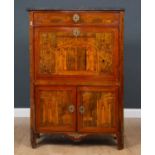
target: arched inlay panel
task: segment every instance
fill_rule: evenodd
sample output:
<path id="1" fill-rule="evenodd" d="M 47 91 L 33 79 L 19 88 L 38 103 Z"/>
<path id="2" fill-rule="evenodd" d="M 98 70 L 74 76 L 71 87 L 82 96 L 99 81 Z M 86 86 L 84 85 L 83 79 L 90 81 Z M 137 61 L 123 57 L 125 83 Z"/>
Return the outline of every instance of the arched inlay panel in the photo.
<path id="1" fill-rule="evenodd" d="M 42 130 L 46 130 L 46 129 L 55 131 L 59 131 L 63 130 L 68 131 L 74 131 L 75 129 L 76 106 L 76 102 L 75 97 L 76 99 L 75 92 L 75 88 L 71 87 L 64 87 L 66 88 L 59 86 L 60 87 L 48 86 L 49 87 L 44 86 L 40 86 L 36 88 L 37 103 L 37 109 L 36 109 L 38 117 L 37 118 L 37 124 L 39 129 Z"/>
<path id="2" fill-rule="evenodd" d="M 117 112 L 117 105 L 116 107 L 117 101 L 117 89 L 112 87 L 108 88 L 104 87 L 105 88 L 97 87 L 80 87 L 78 90 L 78 107 L 79 113 L 78 111 L 79 116 L 79 120 L 78 124 L 79 128 L 80 131 L 87 130 L 100 130 L 108 128 L 114 128 L 116 124 L 115 123 L 115 116 Z"/>
<path id="3" fill-rule="evenodd" d="M 118 47 L 117 36 L 117 29 L 113 28 L 103 30 L 93 28 L 73 28 L 67 29 L 69 28 L 59 29 L 55 28 L 51 29 L 46 29 L 38 28 L 36 32 L 37 39 L 36 42 L 36 56 L 37 62 L 36 67 L 36 75 L 42 77 L 46 76 L 63 75 L 82 75 L 109 76 L 114 77 L 116 72 L 115 67 L 117 64 Z M 74 33 L 74 31 L 75 30 L 78 32 Z"/>

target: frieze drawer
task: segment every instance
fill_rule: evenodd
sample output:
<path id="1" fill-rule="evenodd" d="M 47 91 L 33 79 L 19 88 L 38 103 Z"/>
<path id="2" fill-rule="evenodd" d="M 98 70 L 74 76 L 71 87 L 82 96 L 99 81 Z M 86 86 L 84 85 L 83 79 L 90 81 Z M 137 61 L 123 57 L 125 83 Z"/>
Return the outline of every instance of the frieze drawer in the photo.
<path id="1" fill-rule="evenodd" d="M 67 24 L 76 25 L 82 24 L 87 25 L 111 25 L 115 26 L 118 25 L 119 13 L 115 12 L 116 13 L 112 13 L 108 12 L 104 14 L 99 12 L 93 11 L 89 12 L 89 13 L 78 11 L 74 12 L 70 11 L 60 12 L 53 11 L 51 12 L 36 12 L 34 15 L 34 24 L 35 26 L 39 26 L 60 25 L 69 25 Z"/>

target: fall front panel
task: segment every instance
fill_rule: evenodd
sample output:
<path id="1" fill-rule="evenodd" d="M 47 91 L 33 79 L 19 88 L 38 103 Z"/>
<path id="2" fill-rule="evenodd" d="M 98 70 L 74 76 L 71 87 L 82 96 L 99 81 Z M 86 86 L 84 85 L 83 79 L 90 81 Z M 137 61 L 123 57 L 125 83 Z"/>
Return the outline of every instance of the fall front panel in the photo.
<path id="1" fill-rule="evenodd" d="M 79 87 L 78 90 L 78 130 L 82 132 L 86 132 L 87 131 L 92 132 L 96 132 L 101 131 L 99 132 L 110 131 L 115 131 L 117 126 L 116 122 L 118 115 L 118 106 L 117 108 L 118 100 L 118 93 L 117 88 L 113 87 Z"/>
<path id="2" fill-rule="evenodd" d="M 35 67 L 35 72 L 36 78 L 68 75 L 72 76 L 77 75 L 86 75 L 110 77 L 115 78 L 117 73 L 118 59 L 118 32 L 117 28 L 113 28 L 85 27 L 68 27 L 58 28 L 54 27 L 50 28 L 46 27 L 35 28 L 35 58 L 36 62 Z"/>
<path id="3" fill-rule="evenodd" d="M 40 86 L 35 88 L 36 92 L 35 90 L 36 100 L 36 123 L 37 129 L 39 132 L 44 131 L 46 132 L 51 131 L 75 131 L 75 127 L 76 111 L 76 92 L 75 88 L 71 87 L 53 86 Z"/>

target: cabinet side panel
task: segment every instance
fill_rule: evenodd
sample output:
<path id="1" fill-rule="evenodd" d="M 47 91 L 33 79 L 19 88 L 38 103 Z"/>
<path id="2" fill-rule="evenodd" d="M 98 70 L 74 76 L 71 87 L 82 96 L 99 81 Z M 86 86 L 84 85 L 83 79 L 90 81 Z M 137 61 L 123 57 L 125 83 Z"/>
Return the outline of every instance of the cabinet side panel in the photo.
<path id="1" fill-rule="evenodd" d="M 34 30 L 33 25 L 33 12 L 29 12 L 29 50 L 30 66 L 30 109 L 31 109 L 30 113 L 30 117 L 31 121 L 30 119 L 31 125 L 30 123 L 31 129 L 31 131 L 32 129 L 34 133 L 35 129 L 35 108 L 34 101 L 35 103 L 34 98 L 34 84 L 33 86 L 34 80 L 34 49 L 33 51 L 34 47 L 33 43 L 34 41 L 34 39 L 33 30 L 34 32 L 33 28 Z"/>
<path id="2" fill-rule="evenodd" d="M 119 59 L 120 59 L 119 62 L 120 66 L 119 64 L 119 79 L 120 83 L 119 92 L 119 105 L 118 103 L 119 107 L 119 132 L 118 130 L 119 134 L 121 134 L 123 137 L 124 124 L 123 126 L 124 122 L 123 109 L 124 105 L 123 107 L 124 97 L 124 13 L 122 10 L 120 13 L 120 19 L 119 34 Z"/>

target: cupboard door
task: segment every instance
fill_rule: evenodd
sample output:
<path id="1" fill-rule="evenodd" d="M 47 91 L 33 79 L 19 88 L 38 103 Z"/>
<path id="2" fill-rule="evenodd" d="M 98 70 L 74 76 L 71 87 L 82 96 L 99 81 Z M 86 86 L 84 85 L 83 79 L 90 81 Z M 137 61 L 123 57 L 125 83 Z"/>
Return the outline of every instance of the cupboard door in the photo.
<path id="1" fill-rule="evenodd" d="M 60 131 L 75 131 L 76 113 L 76 90 L 74 87 L 50 86 L 38 86 L 40 87 L 36 87 L 36 126 L 38 131 L 41 132 Z"/>
<path id="2" fill-rule="evenodd" d="M 118 94 L 117 88 L 113 87 L 79 87 L 78 90 L 78 104 L 77 108 L 78 114 L 78 131 L 83 132 L 103 132 L 101 131 L 111 132 L 116 130 L 116 125 L 117 127 L 116 120 L 118 115 L 117 114 L 118 108 L 117 110 Z"/>
<path id="3" fill-rule="evenodd" d="M 103 77 L 112 78 L 116 78 L 117 71 L 118 65 L 118 27 L 88 27 L 83 26 L 79 27 L 35 27 L 35 57 L 36 61 L 35 68 L 35 72 L 36 78 L 51 77 L 73 76 L 79 75 L 82 76 L 94 76 L 99 78 Z"/>

